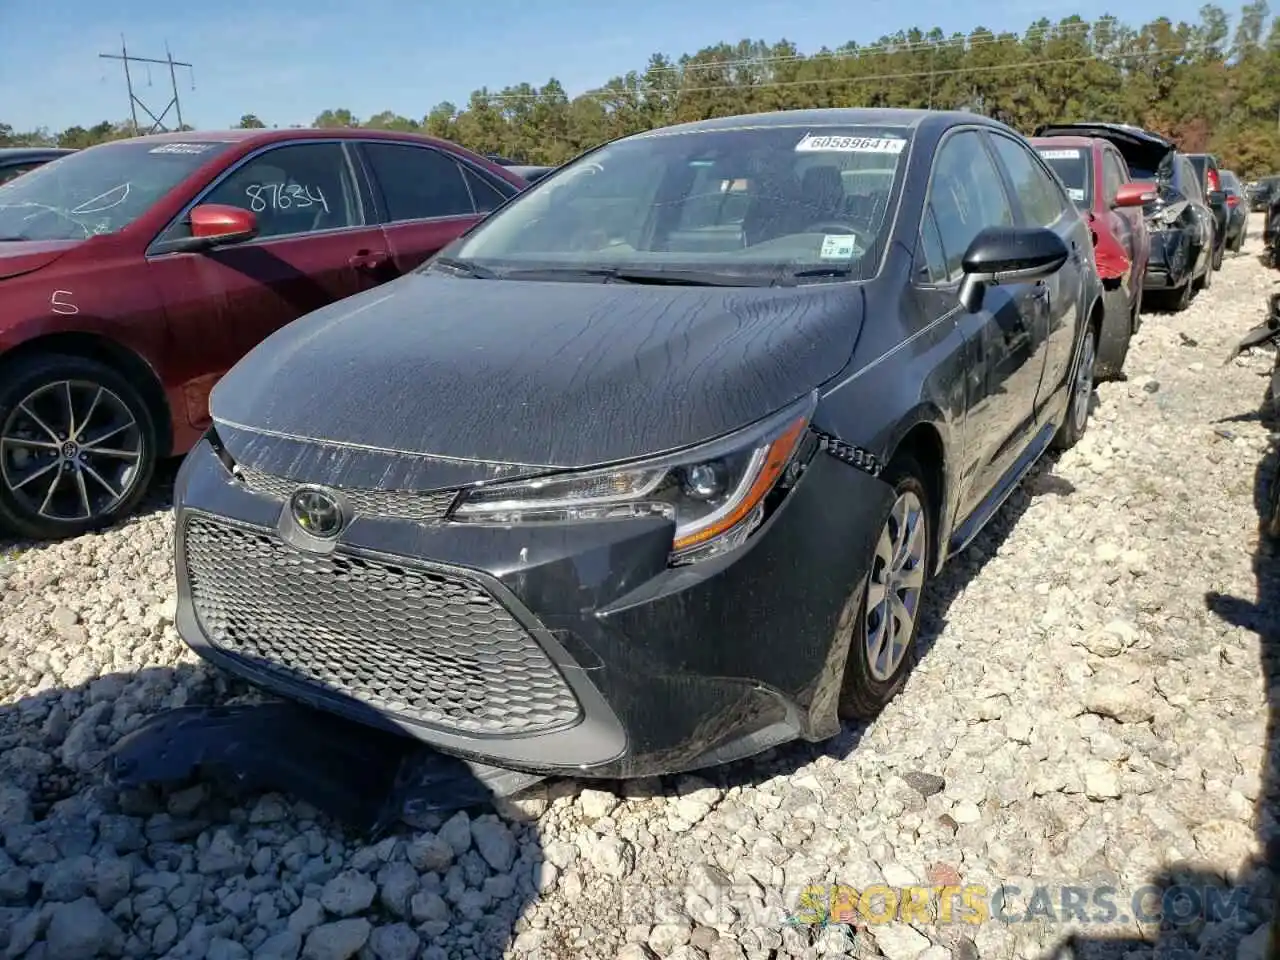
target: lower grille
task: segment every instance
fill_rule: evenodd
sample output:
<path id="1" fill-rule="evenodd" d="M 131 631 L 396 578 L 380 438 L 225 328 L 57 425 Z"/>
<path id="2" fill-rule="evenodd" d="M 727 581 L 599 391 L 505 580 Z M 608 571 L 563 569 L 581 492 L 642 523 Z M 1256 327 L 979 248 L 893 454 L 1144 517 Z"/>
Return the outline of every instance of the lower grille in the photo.
<path id="1" fill-rule="evenodd" d="M 272 535 L 250 531 L 194 515 L 186 520 L 183 536 L 190 589 L 197 616 L 210 642 L 226 653 L 277 676 L 318 687 L 332 695 L 353 699 L 394 717 L 469 734 L 528 734 L 564 727 L 579 719 L 579 704 L 557 667 L 523 626 L 481 584 L 456 574 L 418 569 L 350 556 L 309 556 L 293 550 Z"/>
<path id="2" fill-rule="evenodd" d="M 423 523 L 437 523 L 443 521 L 458 494 L 457 489 L 424 493 L 360 488 L 341 488 L 340 491 L 357 514 L 402 519 Z M 237 473 L 241 481 L 253 492 L 286 501 L 301 484 L 294 480 L 245 468 L 238 468 Z"/>

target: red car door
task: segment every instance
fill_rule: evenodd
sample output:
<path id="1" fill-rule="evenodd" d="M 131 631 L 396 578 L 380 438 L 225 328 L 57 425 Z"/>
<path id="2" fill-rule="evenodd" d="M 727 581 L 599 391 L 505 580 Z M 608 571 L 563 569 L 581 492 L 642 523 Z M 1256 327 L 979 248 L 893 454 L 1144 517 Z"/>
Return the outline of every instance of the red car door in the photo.
<path id="1" fill-rule="evenodd" d="M 201 252 L 163 252 L 165 240 L 190 235 L 184 212 L 154 242 L 148 264 L 163 297 L 172 344 L 174 374 L 186 384 L 186 419 L 199 429 L 208 423 L 208 395 L 217 380 L 251 349 L 276 330 L 307 313 L 371 287 L 393 276 L 383 230 L 366 211 L 347 146 L 337 140 L 284 143 L 250 155 L 216 180 L 196 202 L 238 206 L 256 214 L 260 230 L 254 239 Z"/>
<path id="2" fill-rule="evenodd" d="M 402 273 L 412 270 L 464 232 L 517 190 L 514 186 L 489 175 L 444 150 L 422 144 L 387 141 L 365 141 L 360 144 L 381 210 L 388 247 L 396 272 Z"/>
<path id="3" fill-rule="evenodd" d="M 1105 215 L 1113 237 L 1120 243 L 1129 259 L 1128 288 L 1130 303 L 1134 304 L 1142 289 L 1149 252 L 1150 241 L 1141 207 L 1117 208 L 1112 206 L 1120 186 L 1132 180 L 1126 163 L 1118 151 L 1106 145 L 1103 150 L 1103 172 L 1105 195 Z"/>

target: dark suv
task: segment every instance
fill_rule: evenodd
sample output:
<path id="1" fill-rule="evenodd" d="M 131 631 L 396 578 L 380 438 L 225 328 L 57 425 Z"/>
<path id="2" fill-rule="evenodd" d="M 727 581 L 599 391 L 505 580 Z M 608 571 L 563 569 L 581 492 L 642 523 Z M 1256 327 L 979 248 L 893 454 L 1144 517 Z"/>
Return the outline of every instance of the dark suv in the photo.
<path id="1" fill-rule="evenodd" d="M 1227 239 L 1230 216 L 1226 193 L 1223 191 L 1220 162 L 1216 155 L 1205 153 L 1192 153 L 1184 155 L 1195 169 L 1199 184 L 1206 201 L 1213 213 L 1215 222 L 1215 243 L 1213 255 L 1213 270 L 1221 269 Z"/>

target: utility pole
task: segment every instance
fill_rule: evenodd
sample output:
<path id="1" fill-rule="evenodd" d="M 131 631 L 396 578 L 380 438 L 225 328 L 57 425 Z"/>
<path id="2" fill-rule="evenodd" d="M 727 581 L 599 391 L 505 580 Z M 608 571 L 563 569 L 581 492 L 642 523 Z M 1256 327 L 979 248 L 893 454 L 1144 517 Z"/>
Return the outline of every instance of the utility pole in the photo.
<path id="1" fill-rule="evenodd" d="M 120 54 L 99 53 L 99 58 L 122 61 L 130 105 L 133 132 L 135 136 L 140 134 L 137 111 L 139 107 L 149 115 L 153 123 L 147 133 L 169 132 L 162 122 L 172 108 L 176 112 L 177 125 L 180 129 L 183 125 L 175 68 L 184 67 L 192 71 L 192 64 L 174 60 L 166 42 L 165 48 L 166 56 L 164 60 L 129 55 L 123 34 Z M 158 116 L 135 94 L 130 71 L 130 63 L 167 65 L 170 75 L 172 96 L 168 103 Z M 194 89 L 194 80 L 192 75 L 192 89 Z"/>

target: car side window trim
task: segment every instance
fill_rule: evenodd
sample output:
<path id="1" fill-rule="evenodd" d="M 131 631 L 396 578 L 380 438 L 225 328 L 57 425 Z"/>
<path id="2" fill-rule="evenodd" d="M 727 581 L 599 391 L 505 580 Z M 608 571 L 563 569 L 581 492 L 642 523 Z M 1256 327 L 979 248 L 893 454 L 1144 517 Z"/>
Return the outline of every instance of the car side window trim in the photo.
<path id="1" fill-rule="evenodd" d="M 392 220 L 388 204 L 381 183 L 372 167 L 372 163 L 362 148 L 368 144 L 386 144 L 409 147 L 430 152 L 442 157 L 460 167 L 461 159 L 455 153 L 428 144 L 388 139 L 367 139 L 358 141 L 361 147 L 362 161 L 369 170 L 372 182 L 372 186 L 378 201 L 381 225 L 387 227 L 404 224 L 420 224 L 452 221 L 480 216 L 470 185 L 460 168 L 458 175 L 463 182 L 472 206 L 472 212 Z"/>
<path id="2" fill-rule="evenodd" d="M 359 184 L 359 179 L 346 138 L 303 138 L 272 142 L 256 148 L 243 156 L 208 183 L 159 231 L 149 241 L 144 254 L 147 259 L 191 251 L 156 249 L 163 243 L 160 239 L 171 229 L 188 218 L 192 209 L 201 204 L 206 197 L 247 165 L 269 153 L 287 146 L 328 144 L 336 144 L 341 147 L 347 173 L 354 187 L 357 223 L 323 230 L 281 234 L 245 241 L 235 246 L 254 246 L 306 236 L 330 235 L 347 231 L 367 229 L 370 225 Z"/>

